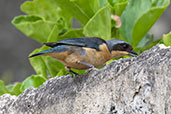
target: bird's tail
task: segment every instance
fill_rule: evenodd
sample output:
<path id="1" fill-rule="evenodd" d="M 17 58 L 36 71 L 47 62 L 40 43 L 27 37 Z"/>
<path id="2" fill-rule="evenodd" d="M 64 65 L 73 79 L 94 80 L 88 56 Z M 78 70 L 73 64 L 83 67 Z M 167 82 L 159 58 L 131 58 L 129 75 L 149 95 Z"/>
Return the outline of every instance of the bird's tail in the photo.
<path id="1" fill-rule="evenodd" d="M 28 57 L 31 58 L 37 56 L 42 55 L 42 53 L 36 53 L 30 56 Z"/>
<path id="2" fill-rule="evenodd" d="M 50 53 L 57 52 L 61 52 L 66 50 L 69 49 L 64 46 L 60 46 L 60 47 L 53 48 L 43 51 L 36 53 L 30 56 L 29 57 L 29 58 L 41 55 L 48 55 Z"/>
<path id="3" fill-rule="evenodd" d="M 37 56 L 46 54 L 47 53 L 47 49 L 46 51 L 39 52 L 34 54 L 28 57 L 31 58 Z"/>

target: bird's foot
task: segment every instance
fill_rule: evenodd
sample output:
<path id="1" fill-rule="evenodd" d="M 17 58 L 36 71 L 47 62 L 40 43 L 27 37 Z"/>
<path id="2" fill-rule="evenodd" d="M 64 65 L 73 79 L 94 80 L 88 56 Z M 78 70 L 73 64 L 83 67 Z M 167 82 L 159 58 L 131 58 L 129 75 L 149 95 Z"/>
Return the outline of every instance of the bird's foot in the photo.
<path id="1" fill-rule="evenodd" d="M 71 68 L 66 66 L 65 68 L 66 70 L 67 71 L 72 73 L 76 76 L 80 75 L 79 74 L 71 70 Z"/>
<path id="2" fill-rule="evenodd" d="M 79 63 L 85 65 L 89 67 L 90 68 L 85 71 L 88 72 L 89 72 L 93 70 L 98 70 L 94 65 L 84 62 L 80 61 Z"/>

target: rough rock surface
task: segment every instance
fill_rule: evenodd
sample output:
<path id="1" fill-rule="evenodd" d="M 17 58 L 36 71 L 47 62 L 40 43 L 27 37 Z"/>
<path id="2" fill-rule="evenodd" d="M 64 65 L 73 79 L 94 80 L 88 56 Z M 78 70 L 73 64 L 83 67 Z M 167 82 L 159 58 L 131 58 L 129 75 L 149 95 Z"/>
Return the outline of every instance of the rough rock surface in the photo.
<path id="1" fill-rule="evenodd" d="M 81 75 L 78 77 L 72 78 L 70 75 L 61 77 L 57 77 L 47 80 L 43 85 L 38 88 L 31 88 L 27 89 L 24 93 L 17 97 L 6 94 L 0 97 L 0 114 L 154 114 L 171 114 L 171 47 L 166 47 L 163 45 L 158 45 L 136 57 L 114 61 L 100 70 L 96 70 L 92 71 L 86 75 Z"/>

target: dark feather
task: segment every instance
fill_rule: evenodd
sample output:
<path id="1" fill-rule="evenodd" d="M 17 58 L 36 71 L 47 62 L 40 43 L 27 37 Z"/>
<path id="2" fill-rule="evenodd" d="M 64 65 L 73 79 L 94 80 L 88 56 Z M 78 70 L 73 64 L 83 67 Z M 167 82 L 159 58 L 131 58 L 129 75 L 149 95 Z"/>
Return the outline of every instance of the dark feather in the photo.
<path id="1" fill-rule="evenodd" d="M 93 48 L 99 50 L 100 50 L 99 47 L 101 44 L 106 43 L 106 41 L 100 38 L 94 37 L 83 37 L 79 38 L 72 38 L 59 41 L 55 42 L 43 43 L 47 46 L 52 47 L 52 48 L 57 46 L 60 45 L 66 45 L 75 46 L 84 47 Z"/>
<path id="2" fill-rule="evenodd" d="M 36 53 L 30 56 L 28 57 L 30 58 L 41 55 L 44 53 Z"/>

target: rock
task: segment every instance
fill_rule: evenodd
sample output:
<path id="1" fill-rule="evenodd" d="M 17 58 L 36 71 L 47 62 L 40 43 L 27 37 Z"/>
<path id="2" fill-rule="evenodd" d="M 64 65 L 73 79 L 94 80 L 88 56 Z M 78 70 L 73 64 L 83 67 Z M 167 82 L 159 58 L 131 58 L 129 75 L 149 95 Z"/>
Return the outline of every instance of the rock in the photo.
<path id="1" fill-rule="evenodd" d="M 25 91 L 17 97 L 12 96 L 6 94 L 0 97 L 0 114 L 165 114 L 171 114 L 171 51 L 171 47 L 165 47 L 164 45 L 160 44 L 147 51 L 143 52 L 140 56 L 125 59 L 121 59 L 114 61 L 110 64 L 104 67 L 103 69 L 91 71 L 90 73 L 81 75 L 77 77 L 73 78 L 69 75 L 61 77 L 56 77 L 48 80 L 42 85 L 38 88 L 30 88 Z"/>

